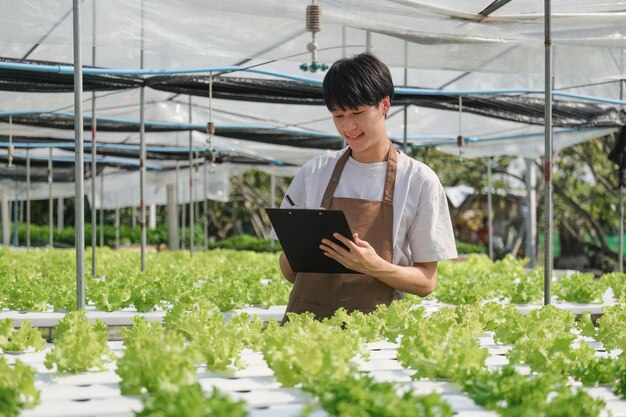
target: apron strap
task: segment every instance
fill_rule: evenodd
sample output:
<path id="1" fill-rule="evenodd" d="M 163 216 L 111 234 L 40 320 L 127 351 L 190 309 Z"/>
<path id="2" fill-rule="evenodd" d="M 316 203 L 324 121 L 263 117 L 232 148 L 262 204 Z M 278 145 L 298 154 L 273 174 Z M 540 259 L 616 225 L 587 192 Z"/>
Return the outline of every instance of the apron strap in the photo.
<path id="1" fill-rule="evenodd" d="M 389 140 L 389 149 L 387 159 L 387 163 L 383 201 L 389 204 L 393 203 L 394 188 L 397 169 L 397 152 L 392 142 Z M 329 210 L 332 198 L 337 187 L 342 173 L 347 162 L 351 154 L 351 149 L 348 147 L 337 162 L 334 169 L 322 199 L 321 205 L 324 209 Z"/>
<path id="2" fill-rule="evenodd" d="M 390 140 L 389 146 L 389 150 L 387 160 L 387 165 L 385 183 L 384 194 L 383 201 L 389 204 L 393 204 L 394 189 L 397 170 L 397 152 L 392 142 Z"/>
<path id="3" fill-rule="evenodd" d="M 339 182 L 339 178 L 340 178 L 344 168 L 351 154 L 351 149 L 348 147 L 337 162 L 324 194 L 321 205 L 324 209 L 328 210 L 330 207 L 331 201 Z"/>

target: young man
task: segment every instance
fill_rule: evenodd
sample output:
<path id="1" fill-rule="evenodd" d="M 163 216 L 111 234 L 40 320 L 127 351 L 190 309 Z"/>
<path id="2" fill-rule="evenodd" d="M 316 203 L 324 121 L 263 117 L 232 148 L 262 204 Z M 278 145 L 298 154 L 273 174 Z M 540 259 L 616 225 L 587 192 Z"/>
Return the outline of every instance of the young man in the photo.
<path id="1" fill-rule="evenodd" d="M 458 257 L 445 194 L 436 174 L 427 166 L 396 150 L 388 138 L 385 121 L 395 91 L 388 67 L 371 54 L 362 54 L 354 57 L 337 61 L 329 70 L 323 82 L 324 98 L 338 132 L 348 145 L 346 149 L 314 158 L 302 167 L 289 187 L 288 194 L 298 207 L 343 210 L 353 233 L 353 241 L 338 234 L 333 236 L 346 245 L 349 251 L 326 238 L 319 243 L 326 256 L 361 274 L 294 273 L 283 253 L 280 258 L 280 267 L 285 277 L 294 284 L 286 312 L 313 312 L 318 319 L 332 316 L 338 308 L 371 312 L 380 304 L 389 304 L 404 292 L 424 296 L 430 294 L 436 287 L 438 261 Z M 291 205 L 283 201 L 284 208 Z"/>

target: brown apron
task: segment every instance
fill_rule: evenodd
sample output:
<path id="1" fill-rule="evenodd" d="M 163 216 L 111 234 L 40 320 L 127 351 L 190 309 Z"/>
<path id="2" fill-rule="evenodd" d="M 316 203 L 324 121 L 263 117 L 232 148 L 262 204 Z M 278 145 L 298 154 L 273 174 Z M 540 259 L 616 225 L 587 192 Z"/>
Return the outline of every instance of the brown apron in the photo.
<path id="1" fill-rule="evenodd" d="M 362 274 L 297 273 L 286 311 L 295 313 L 312 312 L 319 319 L 330 317 L 342 306 L 349 312 L 357 310 L 368 313 L 374 310 L 378 304 L 389 305 L 394 298 L 394 289 L 376 278 Z M 393 254 L 393 197 L 397 166 L 397 152 L 390 142 L 387 164 L 383 201 L 375 201 L 333 196 L 346 163 L 351 154 L 350 148 L 338 160 L 323 197 L 321 206 L 326 209 L 340 210 L 344 211 L 351 231 L 358 234 L 360 238 L 370 243 L 378 255 L 388 262 L 392 262 Z M 282 322 L 287 320 L 286 314 Z"/>

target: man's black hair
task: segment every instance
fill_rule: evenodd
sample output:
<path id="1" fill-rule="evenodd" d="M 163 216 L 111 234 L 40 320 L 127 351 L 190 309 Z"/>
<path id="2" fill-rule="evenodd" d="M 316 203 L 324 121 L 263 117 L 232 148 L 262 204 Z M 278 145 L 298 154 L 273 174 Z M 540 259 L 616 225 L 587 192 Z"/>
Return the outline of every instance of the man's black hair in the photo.
<path id="1" fill-rule="evenodd" d="M 330 111 L 339 110 L 355 109 L 363 105 L 377 105 L 384 97 L 389 96 L 392 100 L 394 93 L 394 87 L 389 69 L 383 62 L 370 53 L 363 53 L 350 58 L 346 58 L 336 61 L 327 72 L 323 82 L 323 89 L 325 104 Z"/>

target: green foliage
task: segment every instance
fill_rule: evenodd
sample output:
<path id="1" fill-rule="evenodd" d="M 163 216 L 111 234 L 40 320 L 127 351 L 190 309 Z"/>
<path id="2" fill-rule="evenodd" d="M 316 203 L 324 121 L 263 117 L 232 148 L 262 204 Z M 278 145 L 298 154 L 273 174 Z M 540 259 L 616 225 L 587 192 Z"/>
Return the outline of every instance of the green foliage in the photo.
<path id="1" fill-rule="evenodd" d="M 484 366 L 488 353 L 487 349 L 481 347 L 475 337 L 476 328 L 473 324 L 481 325 L 475 319 L 466 321 L 458 316 L 454 309 L 446 309 L 444 312 L 422 320 L 417 323 L 413 331 L 404 334 L 398 349 L 398 360 L 403 366 L 415 370 L 414 378 L 424 377 L 429 378 L 443 378 L 455 380 L 461 379 L 466 371 Z"/>
<path id="2" fill-rule="evenodd" d="M 595 280 L 593 273 L 582 273 L 578 271 L 569 276 L 562 276 L 554 283 L 554 295 L 560 300 L 581 303 L 590 303 L 602 300 L 603 293 L 608 289 L 608 283 L 603 280 Z"/>
<path id="3" fill-rule="evenodd" d="M 45 341 L 38 330 L 32 326 L 32 323 L 28 320 L 23 321 L 19 329 L 14 328 L 14 323 L 12 319 L 0 320 L 0 348 L 5 352 L 18 352 L 26 351 L 29 347 L 33 347 L 37 351 L 41 350 L 45 344 Z"/>
<path id="4" fill-rule="evenodd" d="M 452 417 L 453 413 L 451 407 L 436 393 L 420 396 L 416 395 L 410 391 L 398 394 L 396 385 L 388 382 L 377 382 L 369 376 L 350 377 L 340 381 L 334 381 L 313 387 L 312 391 L 319 397 L 322 408 L 332 417 L 363 417 L 367 416 L 386 417 Z"/>
<path id="5" fill-rule="evenodd" d="M 189 417 L 244 417 L 248 414 L 246 410 L 245 403 L 241 400 L 237 401 L 231 400 L 228 396 L 221 394 L 218 390 L 214 388 L 210 396 L 206 396 L 197 382 L 193 384 L 181 386 L 177 392 L 162 390 L 151 392 L 143 398 L 143 410 L 134 414 L 138 417 L 178 417 L 182 416 Z"/>
<path id="6" fill-rule="evenodd" d="M 314 386 L 321 381 L 325 383 L 343 380 L 354 373 L 356 369 L 351 360 L 356 354 L 363 351 L 363 344 L 361 339 L 353 337 L 348 333 L 314 320 L 313 315 L 308 313 L 297 315 L 289 313 L 289 322 L 282 327 L 278 325 L 275 321 L 271 321 L 264 332 L 261 349 L 266 362 L 274 372 L 277 380 L 285 387 L 291 387 L 300 383 L 304 386 Z"/>
<path id="7" fill-rule="evenodd" d="M 623 303 L 618 305 L 603 308 L 604 315 L 597 320 L 598 328 L 596 340 L 602 343 L 607 351 L 618 349 L 622 349 L 621 356 L 626 358 L 626 304 Z"/>
<path id="8" fill-rule="evenodd" d="M 584 391 L 580 388 L 572 392 L 559 375 L 546 373 L 527 376 L 520 374 L 512 366 L 507 366 L 494 371 L 483 369 L 470 371 L 462 382 L 463 390 L 478 404 L 489 410 L 494 410 L 504 417 L 546 416 L 557 417 L 577 416 L 582 417 L 598 416 L 604 405 L 603 401 L 593 399 Z"/>
<path id="9" fill-rule="evenodd" d="M 35 370 L 31 367 L 18 360 L 15 361 L 15 365 L 11 367 L 3 356 L 0 356 L 0 417 L 17 417 L 23 408 L 32 408 L 40 403 L 40 398 L 39 391 L 35 388 L 34 381 Z"/>
<path id="10" fill-rule="evenodd" d="M 112 359 L 107 343 L 108 337 L 108 326 L 103 322 L 97 319 L 95 325 L 91 324 L 87 318 L 84 310 L 68 313 L 58 324 L 55 328 L 53 340 L 54 345 L 51 351 L 47 353 L 44 364 L 50 370 L 55 363 L 58 372 L 83 372 L 95 367 L 104 369 L 105 361 Z"/>
<path id="11" fill-rule="evenodd" d="M 196 371 L 193 352 L 185 343 L 184 337 L 175 332 L 164 332 L 160 323 L 148 322 L 144 317 L 134 317 L 133 322 L 133 327 L 122 331 L 125 348 L 123 356 L 118 359 L 116 373 L 121 377 L 120 388 L 123 395 L 136 395 L 147 392 L 151 393 L 161 391 L 177 394 L 181 386 L 196 384 Z"/>
<path id="12" fill-rule="evenodd" d="M 456 246 L 458 255 L 465 254 L 486 253 L 487 248 L 483 245 L 463 242 L 456 240 Z"/>
<path id="13" fill-rule="evenodd" d="M 626 301 L 626 273 L 613 272 L 613 273 L 604 274 L 600 279 L 608 284 L 613 291 L 614 298 L 617 300 Z"/>
<path id="14" fill-rule="evenodd" d="M 618 365 L 618 361 L 609 357 L 592 357 L 585 360 L 581 360 L 576 363 L 572 371 L 572 376 L 577 380 L 583 383 L 584 386 L 594 386 L 598 384 L 610 384 L 615 382 L 617 377 Z"/>
<path id="15" fill-rule="evenodd" d="M 589 362 L 594 356 L 595 350 L 585 343 L 581 343 L 579 347 L 573 347 L 572 343 L 577 336 L 571 331 L 574 326 L 575 317 L 573 313 L 559 309 L 550 304 L 538 310 L 533 311 L 524 318 L 522 325 L 523 331 L 520 337 L 515 342 L 515 346 L 506 354 L 512 364 L 526 363 L 530 365 L 533 370 L 544 372 L 553 372 L 557 374 L 569 374 L 580 361 Z"/>
<path id="16" fill-rule="evenodd" d="M 216 309 L 209 306 L 198 304 L 188 311 L 183 311 L 179 306 L 175 307 L 167 313 L 165 321 L 168 329 L 179 333 L 192 343 L 188 346 L 195 354 L 198 361 L 204 362 L 209 370 L 214 371 L 224 370 L 231 364 L 240 369 L 246 366 L 240 359 L 242 348 L 247 347 L 252 347 L 258 344 L 263 326 L 263 321 L 256 317 L 253 321 L 248 314 L 242 314 L 233 318 L 229 322 L 224 322 L 224 316 Z"/>
<path id="17" fill-rule="evenodd" d="M 238 235 L 234 235 L 222 240 L 217 241 L 209 245 L 209 248 L 214 249 L 248 250 L 258 252 L 275 252 L 281 250 L 280 241 L 274 241 L 274 247 L 272 248 L 271 239 L 258 238 L 254 236 L 245 234 L 240 234 Z"/>

